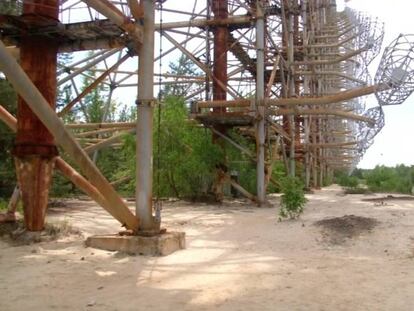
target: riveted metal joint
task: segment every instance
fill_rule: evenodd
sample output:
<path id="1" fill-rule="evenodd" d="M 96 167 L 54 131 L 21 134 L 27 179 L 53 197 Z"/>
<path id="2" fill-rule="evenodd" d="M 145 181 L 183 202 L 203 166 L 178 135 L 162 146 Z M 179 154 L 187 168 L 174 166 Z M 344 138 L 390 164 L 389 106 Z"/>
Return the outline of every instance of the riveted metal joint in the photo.
<path id="1" fill-rule="evenodd" d="M 144 106 L 154 108 L 157 104 L 157 100 L 154 98 L 150 99 L 137 99 L 135 102 L 135 103 L 137 106 L 138 107 L 142 107 Z"/>

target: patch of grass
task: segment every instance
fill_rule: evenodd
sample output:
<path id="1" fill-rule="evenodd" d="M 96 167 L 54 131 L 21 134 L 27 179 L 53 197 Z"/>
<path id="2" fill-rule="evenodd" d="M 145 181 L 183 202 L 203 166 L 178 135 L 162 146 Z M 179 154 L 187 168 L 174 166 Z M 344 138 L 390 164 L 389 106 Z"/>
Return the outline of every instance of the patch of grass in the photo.
<path id="1" fill-rule="evenodd" d="M 0 212 L 6 211 L 7 210 L 8 202 L 5 200 L 1 198 L 0 199 Z"/>
<path id="2" fill-rule="evenodd" d="M 0 198 L 0 212 L 6 212 L 8 208 L 9 201 L 8 199 Z M 18 203 L 16 211 L 22 214 L 23 214 L 23 206 L 21 200 Z"/>
<path id="3" fill-rule="evenodd" d="M 53 223 L 48 223 L 45 225 L 44 234 L 51 237 L 52 238 L 57 238 L 63 236 L 67 236 L 72 234 L 79 235 L 80 231 L 76 229 L 74 229 L 70 223 L 66 220 L 62 220 L 64 221 L 60 221 Z"/>

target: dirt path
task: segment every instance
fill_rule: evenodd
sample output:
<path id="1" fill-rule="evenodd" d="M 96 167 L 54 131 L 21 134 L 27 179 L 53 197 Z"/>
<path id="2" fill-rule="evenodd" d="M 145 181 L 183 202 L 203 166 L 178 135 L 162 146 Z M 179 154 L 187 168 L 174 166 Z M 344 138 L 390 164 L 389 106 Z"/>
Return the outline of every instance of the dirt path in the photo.
<path id="1" fill-rule="evenodd" d="M 57 241 L 16 247 L 0 241 L 0 310 L 266 310 L 413 310 L 414 296 L 414 202 L 402 200 L 389 201 L 384 205 L 361 201 L 368 196 L 358 195 L 341 196 L 339 188 L 332 186 L 308 196 L 309 200 L 305 213 L 298 221 L 277 222 L 277 208 L 258 208 L 235 202 L 221 207 L 201 204 L 196 205 L 180 202 L 165 204 L 163 214 L 165 228 L 187 232 L 187 249 L 165 257 L 133 257 L 83 247 L 83 237 L 73 236 Z M 119 227 L 106 213 L 88 201 L 69 201 L 66 207 L 57 207 L 50 210 L 49 223 L 63 219 L 82 231 L 85 236 L 96 233 L 115 233 Z M 353 214 L 352 221 L 359 217 L 375 220 L 370 230 L 358 229 L 355 234 L 332 240 L 328 229 L 315 225 L 316 221 Z M 278 198 L 274 195 L 271 200 L 277 205 Z"/>

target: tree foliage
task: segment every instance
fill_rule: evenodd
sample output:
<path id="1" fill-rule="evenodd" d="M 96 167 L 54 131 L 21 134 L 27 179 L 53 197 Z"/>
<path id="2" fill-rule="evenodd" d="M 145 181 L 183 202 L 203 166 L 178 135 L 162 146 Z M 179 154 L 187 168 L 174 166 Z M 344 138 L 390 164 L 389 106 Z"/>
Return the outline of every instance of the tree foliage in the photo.
<path id="1" fill-rule="evenodd" d="M 341 186 L 347 188 L 356 188 L 359 184 L 360 181 L 359 181 L 358 177 L 351 175 L 345 172 L 338 172 L 336 177 L 336 182 Z"/>
<path id="2" fill-rule="evenodd" d="M 11 152 L 13 147 L 15 134 L 2 122 L 0 120 L 0 191 L 0 196 L 10 196 L 16 182 L 14 163 Z M 0 104 L 8 111 L 12 114 L 16 114 L 17 98 L 16 94 L 6 79 L 0 79 Z"/>
<path id="3" fill-rule="evenodd" d="M 193 76 L 199 72 L 194 64 L 186 55 L 182 54 L 176 62 L 170 62 L 169 67 L 168 73 L 177 77 L 177 79 L 182 76 Z M 184 97 L 189 94 L 193 92 L 197 86 L 197 83 L 186 83 L 181 85 L 175 84 L 167 84 L 161 92 L 166 96 Z"/>
<path id="4" fill-rule="evenodd" d="M 188 110 L 182 98 L 173 96 L 167 96 L 160 111 L 156 109 L 154 115 L 154 195 L 158 195 L 164 197 L 170 197 L 170 196 L 195 199 L 207 195 L 213 182 L 215 169 L 223 155 L 221 149 L 216 145 L 212 143 L 212 138 L 209 131 L 200 127 L 196 124 L 188 121 Z M 131 135 L 125 135 L 123 152 L 128 161 L 124 167 L 130 175 L 135 176 L 135 138 Z M 158 121 L 158 113 L 161 112 L 160 119 Z M 129 187 L 134 187 L 132 182 Z"/>
<path id="5" fill-rule="evenodd" d="M 16 15 L 20 14 L 21 10 L 21 1 L 15 0 L 4 0 L 0 1 L 0 14 Z"/>
<path id="6" fill-rule="evenodd" d="M 402 164 L 395 167 L 377 166 L 372 170 L 366 171 L 364 174 L 364 178 L 369 189 L 373 191 L 380 192 L 386 192 L 411 193 L 413 187 L 414 175 L 414 166 L 409 167 Z"/>

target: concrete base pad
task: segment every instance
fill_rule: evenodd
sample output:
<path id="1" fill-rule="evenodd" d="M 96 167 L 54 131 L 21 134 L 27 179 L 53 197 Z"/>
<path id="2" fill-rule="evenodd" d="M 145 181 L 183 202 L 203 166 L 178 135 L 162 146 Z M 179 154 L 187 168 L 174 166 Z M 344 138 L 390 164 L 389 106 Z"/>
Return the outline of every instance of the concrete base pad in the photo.
<path id="1" fill-rule="evenodd" d="M 111 251 L 118 251 L 133 255 L 165 256 L 170 254 L 178 250 L 185 248 L 185 232 L 166 232 L 166 233 L 150 237 L 140 236 L 131 236 L 109 235 L 92 236 L 87 238 L 86 243 L 85 241 L 86 246 Z"/>

